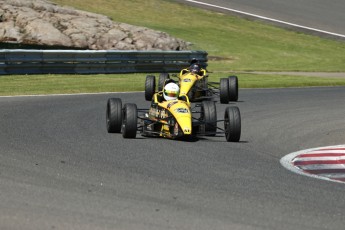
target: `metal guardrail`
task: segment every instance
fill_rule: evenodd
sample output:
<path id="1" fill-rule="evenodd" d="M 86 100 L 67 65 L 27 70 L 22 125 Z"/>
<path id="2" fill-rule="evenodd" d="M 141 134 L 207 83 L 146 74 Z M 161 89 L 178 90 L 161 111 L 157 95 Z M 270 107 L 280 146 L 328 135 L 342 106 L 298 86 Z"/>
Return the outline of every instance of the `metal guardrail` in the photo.
<path id="1" fill-rule="evenodd" d="M 0 74 L 83 74 L 136 73 L 178 72 L 183 68 L 189 67 L 189 62 L 194 58 L 198 59 L 201 65 L 205 68 L 207 65 L 207 51 L 128 51 L 106 50 L 95 51 L 89 50 L 20 50 L 5 50 L 0 50 Z"/>

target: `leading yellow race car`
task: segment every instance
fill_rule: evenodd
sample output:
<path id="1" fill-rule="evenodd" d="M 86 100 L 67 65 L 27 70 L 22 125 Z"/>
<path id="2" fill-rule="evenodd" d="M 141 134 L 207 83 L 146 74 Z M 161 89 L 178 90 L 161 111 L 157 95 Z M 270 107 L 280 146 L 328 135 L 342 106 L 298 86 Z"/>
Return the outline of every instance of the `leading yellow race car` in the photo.
<path id="1" fill-rule="evenodd" d="M 217 120 L 216 107 L 214 101 L 204 101 L 194 104 L 195 107 L 191 108 L 188 96 L 182 96 L 175 100 L 166 101 L 163 99 L 163 92 L 161 91 L 153 95 L 152 101 L 149 109 L 138 109 L 136 104 L 132 103 L 127 103 L 123 105 L 121 99 L 117 98 L 109 98 L 107 102 L 106 115 L 106 125 L 108 133 L 122 133 L 123 138 L 136 138 L 138 131 L 142 136 L 151 137 L 162 137 L 172 139 L 187 139 L 194 138 L 198 136 L 214 136 L 218 134 L 225 134 L 226 141 L 231 142 L 239 142 L 241 133 L 241 120 L 239 108 L 235 106 L 226 107 L 223 120 Z M 224 128 L 218 127 L 217 122 L 224 122 Z"/>
<path id="2" fill-rule="evenodd" d="M 189 68 L 184 69 L 180 71 L 179 76 L 173 75 L 171 76 L 177 77 L 180 88 L 180 95 L 188 95 L 191 102 L 199 102 L 204 100 L 208 100 L 213 99 L 214 95 L 219 96 L 220 102 L 223 104 L 227 104 L 231 101 L 238 101 L 238 80 L 237 76 L 230 76 L 227 78 L 221 78 L 219 82 L 208 82 L 208 75 L 205 69 L 200 68 L 200 64 L 193 62 Z M 147 75 L 145 83 L 145 100 L 151 100 L 153 95 L 156 91 L 156 80 L 154 75 Z M 158 80 L 158 91 L 161 91 L 165 81 L 171 77 L 168 73 L 160 73 Z"/>

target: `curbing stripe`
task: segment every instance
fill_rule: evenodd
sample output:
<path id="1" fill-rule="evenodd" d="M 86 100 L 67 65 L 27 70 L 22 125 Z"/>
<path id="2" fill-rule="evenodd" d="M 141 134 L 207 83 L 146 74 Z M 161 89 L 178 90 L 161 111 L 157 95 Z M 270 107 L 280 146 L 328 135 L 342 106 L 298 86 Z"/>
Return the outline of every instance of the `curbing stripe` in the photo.
<path id="1" fill-rule="evenodd" d="M 301 158 L 303 158 L 308 154 L 311 159 L 314 155 L 318 160 L 320 155 L 324 155 L 325 151 L 329 151 L 325 158 L 326 162 L 328 157 L 333 154 L 336 156 L 337 154 L 336 152 L 344 149 L 345 145 L 337 145 L 335 146 L 320 147 L 303 150 L 296 152 L 291 153 L 281 158 L 280 162 L 282 166 L 291 171 L 298 174 L 319 179 L 340 183 L 345 183 L 344 175 L 345 171 L 345 168 L 341 161 L 335 166 L 333 164 L 331 167 L 327 164 L 320 164 L 320 162 L 316 162 L 315 166 L 307 167 L 302 167 L 294 162 L 300 162 Z"/>

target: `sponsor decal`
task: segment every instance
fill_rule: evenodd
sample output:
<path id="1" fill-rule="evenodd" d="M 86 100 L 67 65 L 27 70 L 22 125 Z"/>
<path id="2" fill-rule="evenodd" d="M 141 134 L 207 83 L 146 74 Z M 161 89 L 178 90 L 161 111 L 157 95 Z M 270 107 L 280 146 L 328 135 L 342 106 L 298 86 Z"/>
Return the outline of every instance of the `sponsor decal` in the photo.
<path id="1" fill-rule="evenodd" d="M 179 113 L 189 113 L 189 110 L 186 108 L 178 108 L 174 110 L 176 111 L 174 112 Z"/>
<path id="2" fill-rule="evenodd" d="M 164 118 L 168 117 L 168 113 L 164 110 L 161 110 L 159 116 L 160 118 Z"/>
<path id="3" fill-rule="evenodd" d="M 183 79 L 183 82 L 191 82 L 191 79 L 190 78 L 187 78 Z"/>
<path id="4" fill-rule="evenodd" d="M 166 110 L 164 109 L 160 109 L 150 108 L 149 113 L 149 115 L 155 117 L 160 118 L 164 118 L 168 117 L 168 114 Z"/>
<path id="5" fill-rule="evenodd" d="M 149 116 L 158 117 L 159 112 L 158 111 L 156 108 L 152 108 L 152 106 L 149 111 Z"/>

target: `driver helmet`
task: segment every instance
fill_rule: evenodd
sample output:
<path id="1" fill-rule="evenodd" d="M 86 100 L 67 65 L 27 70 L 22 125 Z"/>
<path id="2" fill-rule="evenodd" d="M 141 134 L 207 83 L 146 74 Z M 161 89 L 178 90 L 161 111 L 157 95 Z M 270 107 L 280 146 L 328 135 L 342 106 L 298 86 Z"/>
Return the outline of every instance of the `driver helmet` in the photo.
<path id="1" fill-rule="evenodd" d="M 166 84 L 163 90 L 163 95 L 164 99 L 168 101 L 169 100 L 176 100 L 178 98 L 179 94 L 179 86 L 175 83 L 171 82 L 171 83 Z"/>
<path id="2" fill-rule="evenodd" d="M 192 73 L 197 74 L 201 73 L 200 72 L 200 66 L 197 64 L 192 64 L 190 67 L 189 71 Z"/>

